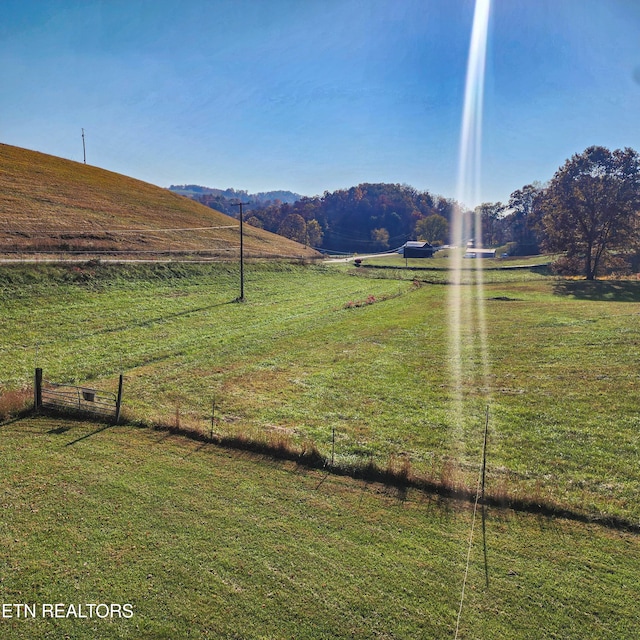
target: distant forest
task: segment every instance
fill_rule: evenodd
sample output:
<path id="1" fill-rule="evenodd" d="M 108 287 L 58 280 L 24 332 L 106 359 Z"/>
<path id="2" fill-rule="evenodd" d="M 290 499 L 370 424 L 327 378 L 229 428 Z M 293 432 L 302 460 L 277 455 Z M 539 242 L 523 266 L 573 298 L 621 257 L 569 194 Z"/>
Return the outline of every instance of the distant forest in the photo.
<path id="1" fill-rule="evenodd" d="M 230 188 L 224 190 L 196 185 L 170 185 L 169 190 L 196 200 L 216 210 L 231 216 L 237 216 L 238 207 L 233 204 L 239 202 L 249 203 L 246 209 L 267 207 L 275 204 L 292 203 L 298 200 L 303 196 L 292 192 L 280 190 L 250 194 L 245 190 L 237 190 Z"/>
<path id="2" fill-rule="evenodd" d="M 274 191 L 256 194 L 230 189 L 223 190 L 193 185 L 171 186 L 172 191 L 188 196 L 210 207 L 233 216 L 238 217 L 237 201 L 249 203 L 244 209 L 246 223 L 287 237 L 326 252 L 376 252 L 396 249 L 409 240 L 425 240 L 434 245 L 448 244 L 450 224 L 457 201 L 415 189 L 408 185 L 381 183 L 364 183 L 357 186 L 312 197 L 301 196 L 288 191 Z M 508 206 L 501 203 L 484 204 L 479 207 L 483 222 L 483 244 L 487 246 L 511 243 L 511 253 L 534 253 L 538 251 L 538 244 L 532 226 L 527 223 L 527 214 L 531 212 L 539 187 L 530 185 L 513 194 Z M 472 212 L 467 211 L 464 219 L 468 237 L 472 237 Z"/>
<path id="3" fill-rule="evenodd" d="M 438 243 L 446 242 L 448 234 L 448 222 L 453 210 L 453 202 L 415 189 L 406 185 L 380 183 L 376 184 L 364 183 L 349 189 L 325 192 L 323 196 L 304 197 L 294 203 L 286 203 L 253 210 L 248 221 L 267 230 L 276 232 L 323 250 L 341 252 L 374 252 L 397 248 L 420 233 L 420 228 L 415 229 L 419 222 L 430 218 L 441 221 L 439 227 L 429 240 Z"/>

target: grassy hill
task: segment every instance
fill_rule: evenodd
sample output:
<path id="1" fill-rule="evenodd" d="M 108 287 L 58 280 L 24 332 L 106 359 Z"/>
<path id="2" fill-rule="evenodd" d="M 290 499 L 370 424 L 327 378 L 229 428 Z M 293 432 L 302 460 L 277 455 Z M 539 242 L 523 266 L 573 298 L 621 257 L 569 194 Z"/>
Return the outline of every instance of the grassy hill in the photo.
<path id="1" fill-rule="evenodd" d="M 204 252 L 222 257 L 238 256 L 239 246 L 238 221 L 184 197 L 150 184 L 95 167 L 0 143 L 0 255 L 25 251 L 50 252 L 124 252 L 140 257 L 142 252 L 165 252 L 181 253 Z M 245 251 L 250 256 L 312 257 L 315 252 L 287 239 L 246 225 L 245 230 Z"/>

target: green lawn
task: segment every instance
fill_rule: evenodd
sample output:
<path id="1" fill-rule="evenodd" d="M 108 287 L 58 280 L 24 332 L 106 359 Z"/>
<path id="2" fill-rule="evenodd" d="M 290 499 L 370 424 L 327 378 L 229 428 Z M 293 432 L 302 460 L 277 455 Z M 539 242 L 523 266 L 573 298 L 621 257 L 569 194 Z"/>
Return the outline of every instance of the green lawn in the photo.
<path id="1" fill-rule="evenodd" d="M 8 388 L 29 385 L 36 361 L 50 380 L 88 383 L 114 391 L 121 368 L 125 374 L 125 411 L 128 417 L 147 423 L 181 424 L 209 432 L 213 400 L 217 408 L 216 431 L 316 443 L 323 454 L 330 455 L 332 429 L 336 432 L 336 461 L 343 465 L 371 459 L 383 467 L 409 459 L 415 474 L 456 479 L 474 488 L 479 470 L 486 405 L 490 408 L 488 490 L 533 498 L 597 516 L 616 516 L 637 523 L 640 515 L 637 499 L 640 417 L 637 396 L 640 366 L 640 282 L 566 282 L 533 270 L 489 271 L 483 295 L 488 333 L 489 376 L 482 382 L 474 326 L 469 326 L 464 358 L 461 424 L 454 416 L 455 390 L 450 378 L 448 286 L 421 281 L 422 273 L 399 270 L 256 264 L 247 266 L 246 304 L 232 303 L 238 292 L 238 269 L 229 265 L 175 265 L 111 267 L 4 267 L 0 273 L 3 296 L 0 329 L 0 378 Z M 474 286 L 464 284 L 462 296 L 473 298 Z"/>
<path id="2" fill-rule="evenodd" d="M 37 607 L 36 619 L 4 618 L 1 623 L 3 639 L 203 638 L 240 639 L 418 638 L 439 640 L 454 637 L 473 513 L 468 505 L 436 500 L 411 489 L 407 493 L 217 448 L 159 432 L 127 426 L 111 427 L 77 421 L 30 417 L 0 426 L 2 504 L 0 580 L 4 603 L 25 603 Z M 476 525 L 458 638 L 624 640 L 638 637 L 640 592 L 640 550 L 637 536 L 586 525 L 489 509 L 486 522 L 486 574 L 479 515 Z M 131 604 L 132 618 L 41 618 L 41 606 L 50 603 L 74 604 Z"/>
<path id="3" fill-rule="evenodd" d="M 434 254 L 432 258 L 410 258 L 406 259 L 400 254 L 375 256 L 361 259 L 362 265 L 369 268 L 407 268 L 417 271 L 447 271 L 451 268 L 450 258 L 456 253 L 460 256 L 464 255 L 466 251 L 457 249 L 441 249 Z M 529 268 L 534 267 L 540 269 L 550 264 L 557 256 L 544 255 L 528 256 L 514 256 L 503 259 L 498 251 L 498 258 L 482 259 L 482 266 L 489 272 L 497 269 L 502 270 L 518 269 L 522 267 Z M 462 259 L 462 268 L 466 271 L 474 271 L 477 267 L 479 262 L 475 259 Z"/>

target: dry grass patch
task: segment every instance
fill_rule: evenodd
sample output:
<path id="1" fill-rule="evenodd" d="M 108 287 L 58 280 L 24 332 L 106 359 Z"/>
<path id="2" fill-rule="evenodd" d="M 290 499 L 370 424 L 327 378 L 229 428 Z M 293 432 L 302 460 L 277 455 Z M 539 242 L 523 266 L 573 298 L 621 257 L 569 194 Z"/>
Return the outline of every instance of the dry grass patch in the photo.
<path id="1" fill-rule="evenodd" d="M 0 422 L 16 416 L 21 415 L 33 407 L 33 390 L 29 389 L 12 390 L 0 391 Z"/>
<path id="2" fill-rule="evenodd" d="M 237 257 L 239 249 L 239 224 L 237 220 L 162 188 L 99 168 L 0 143 L 0 253 L 35 251 L 49 253 L 119 251 L 188 252 L 199 251 L 217 254 L 222 257 Z M 305 257 L 317 256 L 316 252 L 290 240 L 247 225 L 244 240 L 247 253 L 259 256 L 271 255 Z"/>

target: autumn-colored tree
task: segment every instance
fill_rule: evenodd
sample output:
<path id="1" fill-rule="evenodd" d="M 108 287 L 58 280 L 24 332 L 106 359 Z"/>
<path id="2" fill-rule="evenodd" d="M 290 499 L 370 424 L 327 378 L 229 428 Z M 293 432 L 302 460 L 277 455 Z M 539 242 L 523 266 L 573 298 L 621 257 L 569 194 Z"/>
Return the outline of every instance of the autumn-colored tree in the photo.
<path id="1" fill-rule="evenodd" d="M 433 245 L 442 244 L 447 240 L 449 232 L 449 224 L 446 218 L 438 214 L 433 214 L 418 220 L 415 226 L 415 230 L 416 236 L 419 240 L 423 240 Z"/>
<path id="2" fill-rule="evenodd" d="M 245 222 L 250 225 L 254 227 L 262 229 L 264 228 L 264 224 L 263 223 L 260 219 L 255 216 L 250 216 Z"/>
<path id="3" fill-rule="evenodd" d="M 306 227 L 307 244 L 311 246 L 316 248 L 320 247 L 322 242 L 323 236 L 323 232 L 321 227 L 317 220 L 312 219 L 307 222 Z"/>
<path id="4" fill-rule="evenodd" d="M 604 258 L 612 252 L 629 250 L 637 238 L 636 224 L 640 205 L 640 157 L 637 152 L 629 148 L 611 151 L 604 147 L 592 146 L 580 154 L 576 154 L 557 171 L 543 194 L 541 202 L 544 245 L 549 251 L 565 251 L 569 262 L 580 260 L 585 278 L 591 280 L 596 278 Z"/>
<path id="5" fill-rule="evenodd" d="M 278 234 L 279 234 L 296 241 L 300 243 L 306 243 L 306 223 L 303 217 L 299 214 L 293 213 L 286 216 L 278 228 Z"/>
<path id="6" fill-rule="evenodd" d="M 378 248 L 383 250 L 389 248 L 389 240 L 390 238 L 388 230 L 384 228 L 376 228 L 371 231 L 371 238 L 376 244 Z"/>

